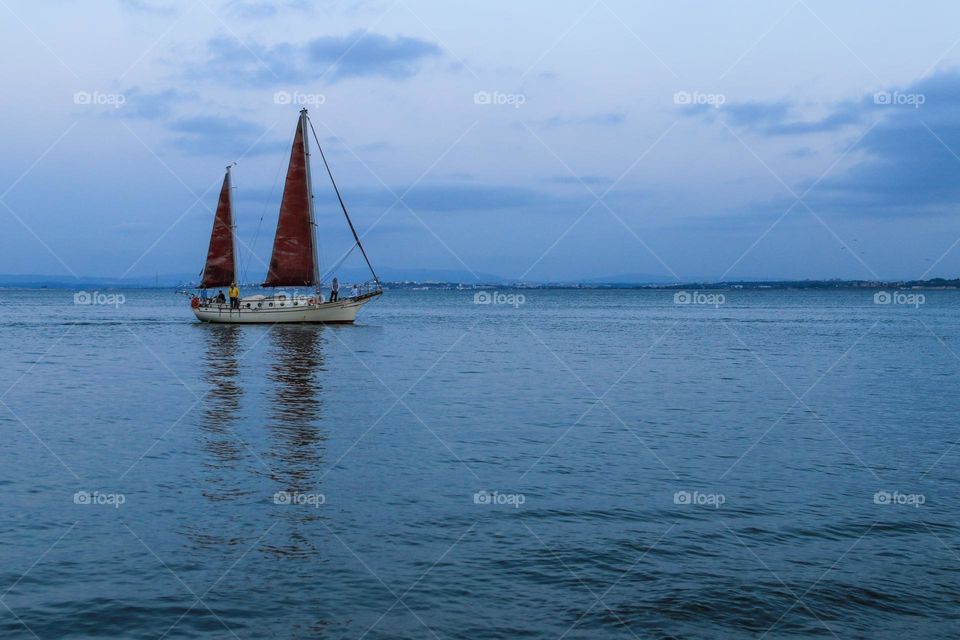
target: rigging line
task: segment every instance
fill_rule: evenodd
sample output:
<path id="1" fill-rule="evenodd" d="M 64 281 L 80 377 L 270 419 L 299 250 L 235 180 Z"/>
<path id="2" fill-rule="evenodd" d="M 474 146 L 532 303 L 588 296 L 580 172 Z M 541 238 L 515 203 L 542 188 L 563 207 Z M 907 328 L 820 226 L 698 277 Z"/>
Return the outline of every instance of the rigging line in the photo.
<path id="1" fill-rule="evenodd" d="M 352 253 L 352 252 L 358 245 L 354 244 L 349 251 L 346 252 L 330 269 L 323 273 L 322 280 L 324 280 L 341 266 Z"/>
<path id="2" fill-rule="evenodd" d="M 361 243 L 358 235 L 349 215 L 346 207 L 339 190 L 332 175 L 332 172 L 328 164 L 316 133 L 311 121 L 307 118 L 314 136 L 320 154 L 335 191 L 344 214 L 354 238 L 356 245 L 360 250 L 369 269 L 378 287 L 382 288 L 378 277 L 375 272 L 369 259 Z"/>
<path id="3" fill-rule="evenodd" d="M 323 268 L 322 253 L 319 245 L 319 241 L 317 241 L 316 253 L 317 265 L 317 271 L 322 274 L 323 272 Z M 315 286 L 322 288 L 324 279 L 322 275 L 319 279 L 320 280 Z M 319 231 L 319 227 L 314 219 L 313 225 L 316 231 Z M 313 198 L 313 194 L 311 192 L 311 198 Z"/>

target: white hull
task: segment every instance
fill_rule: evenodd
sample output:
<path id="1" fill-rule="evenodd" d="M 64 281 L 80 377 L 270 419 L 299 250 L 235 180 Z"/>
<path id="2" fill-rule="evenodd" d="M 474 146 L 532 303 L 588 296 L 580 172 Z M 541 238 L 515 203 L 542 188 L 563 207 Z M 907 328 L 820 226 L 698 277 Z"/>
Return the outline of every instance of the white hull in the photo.
<path id="1" fill-rule="evenodd" d="M 263 323 L 353 323 L 360 308 L 374 297 L 381 295 L 379 291 L 360 296 L 336 301 L 310 304 L 305 298 L 260 298 L 249 300 L 241 300 L 241 309 L 231 309 L 229 303 L 212 303 L 193 308 L 196 317 L 202 322 L 246 324 Z"/>

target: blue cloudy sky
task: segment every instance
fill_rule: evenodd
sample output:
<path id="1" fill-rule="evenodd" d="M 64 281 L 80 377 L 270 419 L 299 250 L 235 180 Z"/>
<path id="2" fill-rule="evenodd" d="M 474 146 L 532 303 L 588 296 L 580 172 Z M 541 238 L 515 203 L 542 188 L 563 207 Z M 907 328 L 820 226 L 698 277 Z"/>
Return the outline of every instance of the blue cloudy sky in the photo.
<path id="1" fill-rule="evenodd" d="M 0 95 L 0 273 L 129 276 L 200 271 L 224 165 L 235 160 L 236 204 L 244 268 L 255 273 L 268 258 L 286 158 L 299 106 L 306 105 L 373 260 L 393 269 L 448 269 L 529 280 L 581 279 L 620 274 L 647 274 L 665 279 L 953 277 L 960 267 L 960 4 L 949 2 L 777 0 L 720 2 L 607 0 L 528 0 L 521 2 L 234 0 L 0 0 L 3 91 Z M 328 265 L 350 246 L 332 193 L 315 165 L 321 246 Z"/>

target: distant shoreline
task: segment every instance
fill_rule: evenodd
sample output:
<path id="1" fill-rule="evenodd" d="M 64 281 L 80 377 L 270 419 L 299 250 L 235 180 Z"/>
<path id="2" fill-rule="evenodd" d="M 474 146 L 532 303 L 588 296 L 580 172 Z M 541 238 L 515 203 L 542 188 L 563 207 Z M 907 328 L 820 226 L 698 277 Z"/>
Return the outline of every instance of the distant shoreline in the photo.
<path id="1" fill-rule="evenodd" d="M 385 288 L 429 290 L 429 289 L 450 290 L 529 289 L 554 290 L 576 289 L 589 290 L 785 290 L 873 290 L 896 289 L 937 290 L 960 290 L 960 279 L 932 279 L 930 280 L 897 281 L 825 280 L 793 281 L 762 281 L 694 282 L 669 284 L 659 283 L 517 283 L 507 284 L 433 283 L 421 282 L 383 283 Z"/>
<path id="2" fill-rule="evenodd" d="M 928 290 L 960 290 L 960 279 L 936 279 L 927 280 L 883 281 L 851 280 L 748 281 L 696 282 L 666 284 L 662 283 L 572 283 L 557 282 L 535 283 L 479 283 L 412 281 L 383 281 L 383 287 L 388 290 L 468 290 L 627 290 L 749 290 L 753 291 L 776 290 L 872 290 L 895 289 Z M 171 290 L 194 289 L 196 284 L 168 284 L 164 285 L 87 281 L 37 281 L 5 282 L 0 279 L 0 290 L 57 290 L 114 289 Z M 240 285 L 244 288 L 260 288 L 258 283 Z"/>

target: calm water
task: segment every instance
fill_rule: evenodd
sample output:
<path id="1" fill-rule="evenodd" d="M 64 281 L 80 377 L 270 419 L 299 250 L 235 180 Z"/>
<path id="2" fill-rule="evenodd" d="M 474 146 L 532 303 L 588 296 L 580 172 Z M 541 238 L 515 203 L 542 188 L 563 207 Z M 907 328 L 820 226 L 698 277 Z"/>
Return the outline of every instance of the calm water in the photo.
<path id="1" fill-rule="evenodd" d="M 923 305 L 874 305 L 872 292 L 725 292 L 724 305 L 674 304 L 673 292 L 525 292 L 525 304 L 474 305 L 472 292 L 388 292 L 349 327 L 199 326 L 182 298 L 165 291 L 124 291 L 123 306 L 76 306 L 69 291 L 1 291 L 0 296 L 0 434 L 0 638 L 60 638 L 951 638 L 960 635 L 960 447 L 957 443 L 960 293 L 928 292 Z"/>

